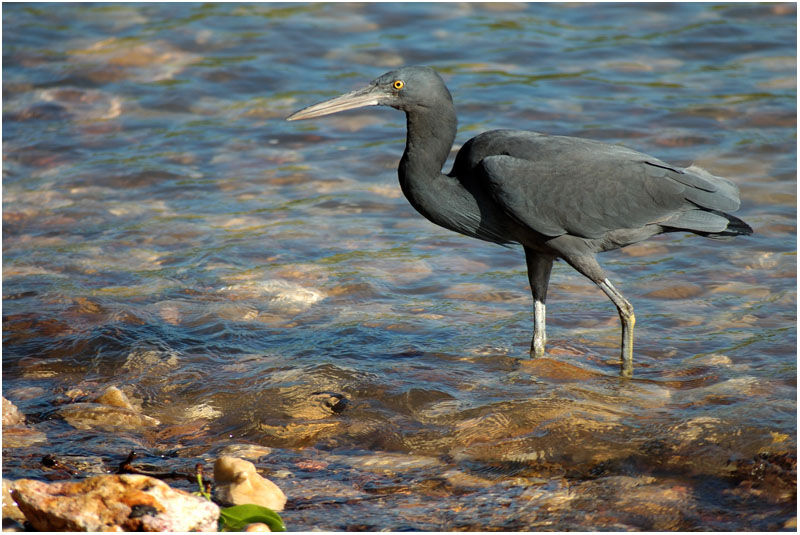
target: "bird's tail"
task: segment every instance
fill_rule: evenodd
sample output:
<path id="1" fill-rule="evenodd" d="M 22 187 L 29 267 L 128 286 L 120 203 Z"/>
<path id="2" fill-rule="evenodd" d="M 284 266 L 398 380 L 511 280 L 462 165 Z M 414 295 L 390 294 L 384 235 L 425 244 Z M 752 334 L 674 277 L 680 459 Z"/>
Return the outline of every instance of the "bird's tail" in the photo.
<path id="1" fill-rule="evenodd" d="M 662 224 L 666 231 L 688 231 L 708 238 L 722 239 L 740 235 L 749 235 L 753 233 L 753 229 L 744 221 L 732 215 L 721 211 L 698 208 L 677 214 Z"/>
<path id="2" fill-rule="evenodd" d="M 720 232 L 698 233 L 699 234 L 711 238 L 721 239 L 741 235 L 749 235 L 753 234 L 753 229 L 744 221 L 737 217 L 723 212 L 712 211 L 717 215 L 724 217 L 728 220 L 728 224 L 726 228 Z"/>

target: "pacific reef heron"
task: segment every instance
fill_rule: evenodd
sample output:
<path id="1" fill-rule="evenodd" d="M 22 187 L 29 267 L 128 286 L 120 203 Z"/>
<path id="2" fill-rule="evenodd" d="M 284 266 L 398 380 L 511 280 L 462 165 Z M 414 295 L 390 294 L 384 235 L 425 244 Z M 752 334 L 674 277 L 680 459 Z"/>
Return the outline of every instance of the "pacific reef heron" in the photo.
<path id="1" fill-rule="evenodd" d="M 400 187 L 411 205 L 431 222 L 458 233 L 503 245 L 518 243 L 523 245 L 533 300 L 533 336 L 529 355 L 540 358 L 545 352 L 545 302 L 553 261 L 559 257 L 597 285 L 617 307 L 621 322 L 621 376 L 632 377 L 634 313 L 632 306 L 610 281 L 596 259 L 596 253 L 617 249 L 666 232 L 683 231 L 713 238 L 752 234 L 751 226 L 726 212 L 739 209 L 739 191 L 734 183 L 694 166 L 681 168 L 628 148 L 587 139 L 516 130 L 491 130 L 468 140 L 458 152 L 448 175 L 441 172 L 456 136 L 457 120 L 451 95 L 437 71 L 429 67 L 409 66 L 383 74 L 363 88 L 294 112 L 287 120 L 307 119 L 377 104 L 405 111 L 407 122 L 406 146 L 398 167 Z"/>

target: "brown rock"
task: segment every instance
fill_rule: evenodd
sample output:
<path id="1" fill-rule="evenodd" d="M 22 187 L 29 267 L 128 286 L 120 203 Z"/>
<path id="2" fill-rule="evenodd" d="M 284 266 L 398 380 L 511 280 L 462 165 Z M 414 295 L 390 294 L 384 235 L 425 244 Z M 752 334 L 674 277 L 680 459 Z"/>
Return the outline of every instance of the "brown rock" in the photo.
<path id="1" fill-rule="evenodd" d="M 126 474 L 95 476 L 79 482 L 64 482 L 48 483 L 27 479 L 17 480 L 12 485 L 11 494 L 28 521 L 39 531 L 216 531 L 219 509 L 216 504 L 183 491 L 173 489 L 163 482 L 148 476 Z"/>
<path id="2" fill-rule="evenodd" d="M 286 500 L 286 496 L 277 485 L 257 473 L 255 465 L 251 462 L 233 457 L 224 456 L 217 459 L 214 466 L 215 497 L 222 502 L 235 505 L 248 504 L 260 505 L 276 511 L 283 510 Z"/>
<path id="3" fill-rule="evenodd" d="M 10 493 L 12 482 L 7 479 L 2 479 L 2 519 L 11 519 L 22 523 L 26 518 L 12 498 Z"/>

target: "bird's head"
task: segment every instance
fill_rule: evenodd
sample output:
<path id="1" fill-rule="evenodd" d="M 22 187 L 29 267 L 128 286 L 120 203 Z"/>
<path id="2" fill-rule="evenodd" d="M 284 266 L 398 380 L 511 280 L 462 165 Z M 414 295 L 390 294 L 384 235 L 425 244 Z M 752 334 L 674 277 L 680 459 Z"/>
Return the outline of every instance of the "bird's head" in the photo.
<path id="1" fill-rule="evenodd" d="M 433 68 L 418 66 L 410 66 L 388 72 L 372 81 L 365 87 L 305 108 L 287 117 L 289 121 L 313 118 L 361 107 L 379 105 L 390 106 L 408 112 L 424 108 L 433 107 L 443 99 L 452 104 L 452 98 L 443 81 Z"/>

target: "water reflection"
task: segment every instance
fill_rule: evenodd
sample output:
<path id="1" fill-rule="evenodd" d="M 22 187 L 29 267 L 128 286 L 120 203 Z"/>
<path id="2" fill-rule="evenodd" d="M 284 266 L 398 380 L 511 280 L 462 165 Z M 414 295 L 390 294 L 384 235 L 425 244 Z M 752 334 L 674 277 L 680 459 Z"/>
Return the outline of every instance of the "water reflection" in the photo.
<path id="1" fill-rule="evenodd" d="M 89 473 L 100 473 L 136 448 L 146 463 L 178 470 L 251 443 L 259 469 L 278 483 L 291 499 L 284 517 L 291 529 L 709 529 L 730 530 L 787 528 L 795 513 L 796 387 L 796 76 L 794 6 L 788 4 L 579 6 L 575 5 L 379 4 L 204 5 L 160 4 L 19 6 L 4 9 L 3 391 L 29 418 L 25 427 L 4 429 L 4 477 L 53 477 L 37 463 L 45 452 L 60 455 Z M 484 129 L 512 126 L 618 142 L 682 165 L 696 163 L 741 185 L 742 215 L 757 231 L 750 239 L 716 243 L 683 235 L 666 236 L 601 258 L 638 310 L 635 380 L 617 379 L 618 321 L 604 296 L 567 266 L 555 266 L 549 302 L 550 352 L 540 361 L 525 360 L 531 325 L 522 254 L 451 234 L 421 219 L 400 195 L 394 172 L 402 147 L 403 118 L 392 110 L 369 110 L 302 125 L 282 122 L 297 107 L 350 89 L 397 64 L 430 63 L 444 73 L 460 114 L 459 143 Z M 122 389 L 135 410 L 96 402 L 110 385 Z"/>

